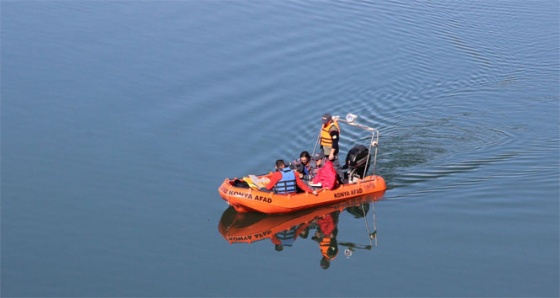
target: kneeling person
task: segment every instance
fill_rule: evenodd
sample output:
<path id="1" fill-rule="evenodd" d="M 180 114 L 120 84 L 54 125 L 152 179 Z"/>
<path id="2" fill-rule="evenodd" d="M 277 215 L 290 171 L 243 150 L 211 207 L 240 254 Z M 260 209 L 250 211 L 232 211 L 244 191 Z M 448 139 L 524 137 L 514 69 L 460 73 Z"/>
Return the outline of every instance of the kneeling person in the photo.
<path id="1" fill-rule="evenodd" d="M 276 160 L 276 167 L 277 171 L 270 177 L 270 181 L 264 188 L 267 190 L 274 190 L 275 193 L 282 194 L 288 194 L 297 192 L 297 186 L 304 191 L 310 193 L 317 195 L 317 192 L 309 188 L 299 177 L 299 175 L 288 167 L 285 167 L 285 164 L 283 160 Z"/>

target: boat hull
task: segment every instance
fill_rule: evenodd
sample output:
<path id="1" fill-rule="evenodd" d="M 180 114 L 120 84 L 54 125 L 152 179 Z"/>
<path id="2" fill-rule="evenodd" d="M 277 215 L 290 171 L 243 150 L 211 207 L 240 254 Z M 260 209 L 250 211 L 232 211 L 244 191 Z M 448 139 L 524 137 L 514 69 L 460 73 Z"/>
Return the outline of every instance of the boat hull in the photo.
<path id="1" fill-rule="evenodd" d="M 259 212 L 269 214 L 284 214 L 315 207 L 344 201 L 355 197 L 378 193 L 381 197 L 386 188 L 386 184 L 384 179 L 380 176 L 374 175 L 365 178 L 358 182 L 349 184 L 343 184 L 332 190 L 320 189 L 316 196 L 310 193 L 284 194 L 276 194 L 255 189 L 233 186 L 234 179 L 225 179 L 219 188 L 219 195 L 226 201 L 238 212 Z M 272 175 L 270 174 L 263 176 L 266 177 Z"/>

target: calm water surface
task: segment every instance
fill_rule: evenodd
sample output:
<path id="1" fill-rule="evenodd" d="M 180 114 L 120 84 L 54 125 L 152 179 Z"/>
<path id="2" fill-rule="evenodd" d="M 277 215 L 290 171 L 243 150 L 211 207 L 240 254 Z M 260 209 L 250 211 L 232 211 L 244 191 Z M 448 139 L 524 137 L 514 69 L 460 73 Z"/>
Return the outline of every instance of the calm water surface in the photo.
<path id="1" fill-rule="evenodd" d="M 81 297 L 176 296 L 559 296 L 560 32 L 558 1 L 262 1 L 249 3 L 242 1 L 1 1 L 1 296 Z M 372 203 L 365 219 L 342 210 L 338 216 L 339 251 L 327 270 L 320 267 L 321 251 L 310 235 L 277 252 L 270 240 L 230 244 L 218 228 L 229 211 L 216 190 L 224 178 L 269 171 L 277 158 L 292 160 L 303 150 L 313 150 L 322 113 L 341 115 L 351 112 L 360 115 L 359 122 L 381 131 L 377 170 L 390 185 L 382 199 Z M 341 243 L 367 244 L 374 222 L 377 235 L 373 249 L 358 249 L 348 258 Z M 343 126 L 342 155 L 365 136 Z"/>

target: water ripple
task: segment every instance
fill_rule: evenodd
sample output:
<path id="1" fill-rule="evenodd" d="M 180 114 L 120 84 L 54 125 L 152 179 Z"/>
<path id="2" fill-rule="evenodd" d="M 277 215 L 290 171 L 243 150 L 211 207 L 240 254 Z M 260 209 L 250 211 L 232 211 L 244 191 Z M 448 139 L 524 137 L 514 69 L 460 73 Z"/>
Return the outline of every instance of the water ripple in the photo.
<path id="1" fill-rule="evenodd" d="M 189 105 L 189 114 L 207 115 L 219 104 L 224 111 L 216 121 L 225 127 L 234 122 L 238 134 L 235 146 L 247 147 L 245 154 L 251 156 L 255 169 L 269 164 L 276 158 L 293 159 L 303 150 L 313 151 L 319 130 L 319 118 L 325 112 L 341 115 L 352 112 L 360 115 L 359 122 L 380 129 L 379 171 L 388 177 L 391 188 L 462 174 L 492 164 L 511 161 L 524 154 L 509 150 L 519 145 L 519 132 L 505 124 L 511 122 L 510 114 L 522 111 L 515 102 L 493 105 L 509 113 L 498 113 L 487 109 L 489 97 L 500 97 L 499 92 L 527 86 L 526 76 L 550 80 L 543 72 L 555 73 L 557 65 L 538 62 L 526 64 L 527 53 L 507 48 L 513 39 L 504 40 L 502 36 L 511 28 L 511 24 L 490 22 L 474 24 L 468 20 L 499 9 L 492 3 L 474 4 L 469 1 L 460 1 L 452 7 L 437 3 L 413 3 L 395 1 L 390 4 L 407 13 L 378 15 L 376 11 L 383 11 L 377 3 L 361 2 L 350 5 L 342 2 L 326 3 L 321 10 L 316 10 L 313 3 L 287 2 L 271 2 L 261 7 L 267 13 L 288 10 L 303 18 L 287 21 L 282 14 L 275 14 L 273 22 L 252 14 L 261 25 L 232 32 L 246 42 L 237 44 L 232 55 L 246 57 L 232 62 L 228 67 L 201 74 L 200 81 L 213 81 L 213 77 L 223 78 L 221 86 L 206 86 L 201 94 L 206 94 L 205 104 L 195 108 Z M 352 145 L 368 138 L 362 132 L 342 126 L 342 156 Z M 541 49 L 547 44 L 545 34 L 535 38 L 535 47 Z M 492 44 L 481 43 L 480 34 L 499 41 Z M 264 36 L 268 34 L 270 38 L 259 38 L 247 43 L 246 35 Z M 225 130 L 217 133 L 217 137 L 225 137 L 232 132 Z M 338 12 L 336 20 L 332 20 L 331 9 Z M 508 8 L 503 14 L 513 13 Z M 505 14 L 504 19 L 515 17 Z"/>

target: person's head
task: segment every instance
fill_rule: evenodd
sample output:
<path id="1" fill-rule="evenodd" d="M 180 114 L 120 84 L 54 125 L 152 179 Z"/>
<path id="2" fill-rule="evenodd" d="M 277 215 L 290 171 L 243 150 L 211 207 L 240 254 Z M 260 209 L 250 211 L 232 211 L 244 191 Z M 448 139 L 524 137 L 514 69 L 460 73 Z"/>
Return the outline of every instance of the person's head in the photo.
<path id="1" fill-rule="evenodd" d="M 308 151 L 302 151 L 300 155 L 300 159 L 303 164 L 307 164 L 310 160 L 311 159 L 310 155 Z"/>
<path id="2" fill-rule="evenodd" d="M 318 153 L 317 153 L 313 156 L 313 160 L 315 161 L 317 166 L 320 167 L 322 164 L 323 160 L 325 157 L 324 153 L 322 151 Z"/>
<path id="3" fill-rule="evenodd" d="M 329 123 L 332 119 L 332 117 L 330 113 L 325 113 L 322 117 L 322 124 L 325 125 Z"/>
<path id="4" fill-rule="evenodd" d="M 278 161 L 277 159 L 275 165 L 278 170 L 280 170 L 284 168 L 285 166 L 285 162 L 283 160 L 279 159 Z"/>

